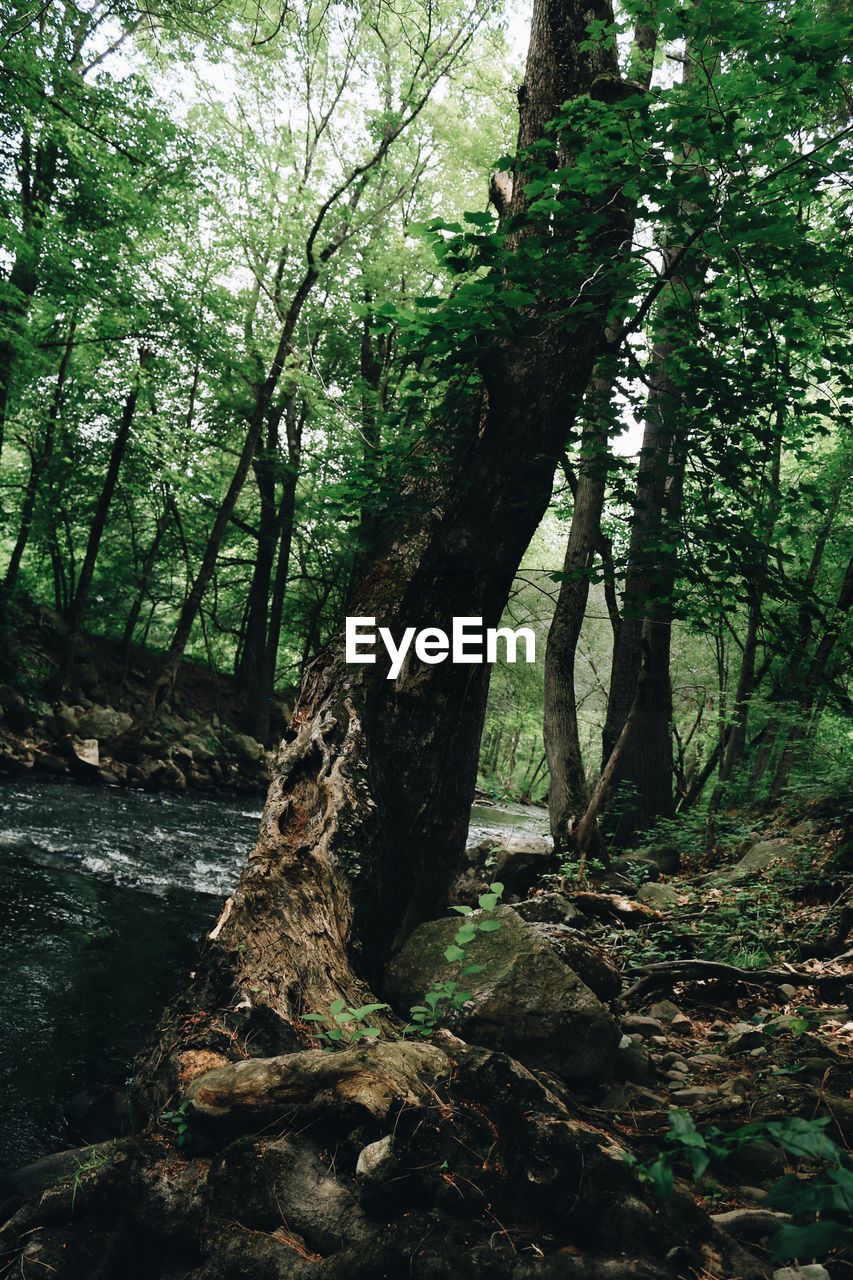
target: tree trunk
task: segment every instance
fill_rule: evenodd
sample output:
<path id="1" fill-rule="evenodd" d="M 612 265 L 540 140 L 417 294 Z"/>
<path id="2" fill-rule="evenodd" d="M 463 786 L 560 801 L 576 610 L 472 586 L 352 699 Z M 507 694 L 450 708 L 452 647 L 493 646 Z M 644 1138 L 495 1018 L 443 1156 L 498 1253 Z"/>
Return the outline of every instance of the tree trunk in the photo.
<path id="1" fill-rule="evenodd" d="M 56 683 L 61 688 L 68 682 L 73 670 L 77 640 L 82 627 L 93 580 L 96 563 L 111 504 L 133 425 L 140 391 L 140 381 L 148 353 L 140 353 L 139 366 L 133 385 L 126 398 L 111 450 L 107 469 L 93 515 L 83 561 L 80 568 L 75 592 L 68 615 L 68 637 Z"/>
<path id="2" fill-rule="evenodd" d="M 600 540 L 600 524 L 604 503 L 609 457 L 609 431 L 612 424 L 612 379 L 599 370 L 592 380 L 585 410 L 587 419 L 582 438 L 573 512 L 558 598 L 547 639 L 544 674 L 544 740 L 550 778 L 548 803 L 551 832 L 556 853 L 568 851 L 573 845 L 572 826 L 588 807 L 589 797 L 580 741 L 575 688 L 575 659 L 588 599 L 594 553 Z"/>
<path id="3" fill-rule="evenodd" d="M 261 499 L 261 517 L 258 529 L 258 550 L 249 597 L 247 620 L 237 676 L 244 696 L 241 724 L 245 731 L 264 743 L 268 740 L 284 604 L 294 529 L 297 488 L 301 463 L 301 443 L 306 410 L 297 415 L 293 398 L 289 396 L 284 413 L 288 445 L 288 457 L 282 480 L 282 491 L 276 508 L 273 450 L 278 453 L 278 419 L 268 439 L 264 459 L 257 459 L 256 472 Z"/>
<path id="4" fill-rule="evenodd" d="M 191 986 L 163 1025 L 157 1047 L 139 1076 L 143 1091 L 162 1099 L 175 1085 L 165 1068 L 190 1047 L 222 1047 L 221 1017 L 232 1024 L 233 990 L 260 989 L 247 997 L 254 1011 L 266 1006 L 280 1024 L 298 1025 L 303 1012 L 323 1009 L 339 995 L 353 1003 L 364 999 L 363 982 L 378 983 L 388 950 L 417 924 L 443 910 L 448 884 L 464 851 L 489 679 L 489 665 L 425 664 L 410 658 L 395 681 L 388 680 L 381 659 L 373 666 L 347 666 L 340 635 L 309 667 L 262 821 L 259 842 Z M 449 626 L 453 616 L 480 616 L 486 628 L 499 623 L 519 562 L 549 502 L 555 467 L 599 348 L 610 294 L 601 293 L 598 308 L 567 327 L 564 316 L 540 316 L 536 336 L 499 338 L 482 364 L 489 404 L 484 418 L 465 423 L 445 445 L 429 504 L 419 486 L 411 514 L 396 531 L 397 541 L 372 559 L 350 607 L 354 615 L 373 616 L 397 635 L 404 627 Z M 590 12 L 572 0 L 539 0 L 535 6 L 525 89 L 521 96 L 519 147 L 535 141 L 563 101 L 586 90 L 599 70 L 616 71 L 615 49 L 608 43 L 581 54 Z M 623 213 L 613 201 L 613 224 L 601 252 L 617 254 L 624 239 Z M 208 1011 L 191 1025 L 185 1019 L 198 1008 Z M 519 182 L 514 207 L 525 207 Z"/>
<path id="5" fill-rule="evenodd" d="M 15 587 L 21 564 L 31 531 L 42 480 L 49 468 L 52 460 L 57 428 L 61 413 L 65 387 L 76 331 L 76 320 L 72 320 L 61 359 L 44 433 L 39 452 L 33 455 L 23 503 L 18 534 L 6 572 L 0 603 L 0 612 L 4 607 Z"/>
<path id="6" fill-rule="evenodd" d="M 637 830 L 673 810 L 672 779 L 671 700 L 669 669 L 672 606 L 671 597 L 675 579 L 674 557 L 658 551 L 666 521 L 672 529 L 679 516 L 684 459 L 673 456 L 674 420 L 681 398 L 664 370 L 672 348 L 668 342 L 659 341 L 653 349 L 649 397 L 636 488 L 621 624 L 614 649 L 606 719 L 603 734 L 603 765 L 610 759 L 633 704 L 644 659 L 643 634 L 647 633 L 643 695 L 636 712 L 636 730 L 620 755 L 611 791 L 618 793 L 618 810 L 607 826 L 617 844 L 627 843 Z"/>
<path id="7" fill-rule="evenodd" d="M 819 700 L 820 688 L 838 641 L 841 635 L 853 602 L 853 557 L 848 562 L 845 574 L 834 609 L 809 665 L 804 683 L 797 702 L 798 718 L 788 734 L 776 770 L 771 788 L 771 798 L 779 799 L 790 778 L 799 748 L 807 737 L 810 729 L 811 714 Z"/>

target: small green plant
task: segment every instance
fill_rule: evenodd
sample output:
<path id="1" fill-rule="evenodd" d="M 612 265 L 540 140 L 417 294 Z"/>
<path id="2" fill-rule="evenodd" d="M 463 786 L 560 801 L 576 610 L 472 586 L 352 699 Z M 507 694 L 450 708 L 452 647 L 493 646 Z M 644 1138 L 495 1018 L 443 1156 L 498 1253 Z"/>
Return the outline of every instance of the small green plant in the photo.
<path id="1" fill-rule="evenodd" d="M 466 905 L 454 905 L 451 910 L 466 918 L 456 931 L 453 942 L 445 948 L 444 955 L 448 963 L 459 965 L 456 975 L 442 982 L 436 982 L 424 997 L 424 1003 L 410 1006 L 411 1023 L 405 1032 L 428 1037 L 436 1031 L 448 1014 L 462 1008 L 471 997 L 471 992 L 463 989 L 459 980 L 483 971 L 483 965 L 466 963 L 466 950 L 479 933 L 498 932 L 501 928 L 501 922 L 490 915 L 478 920 L 473 919 L 475 909 Z M 493 912 L 504 893 L 504 884 L 496 882 L 489 885 L 489 892 L 478 897 L 478 908 L 485 912 Z"/>
<path id="2" fill-rule="evenodd" d="M 604 863 L 596 857 L 586 858 L 585 865 L 581 860 L 573 859 L 565 859 L 560 864 L 558 875 L 559 879 L 575 882 L 590 875 L 597 875 L 605 872 L 606 868 Z"/>
<path id="3" fill-rule="evenodd" d="M 631 1155 L 625 1156 L 641 1180 L 652 1185 L 660 1198 L 667 1199 L 674 1185 L 674 1166 L 680 1158 L 689 1165 L 694 1181 L 701 1182 L 713 1160 L 720 1160 L 759 1137 L 770 1137 L 790 1156 L 815 1163 L 819 1169 L 809 1178 L 798 1173 L 785 1174 L 769 1188 L 765 1202 L 768 1207 L 788 1213 L 801 1221 L 781 1224 L 772 1240 L 775 1260 L 823 1256 L 836 1247 L 853 1245 L 853 1229 L 848 1224 L 853 1213 L 853 1160 L 824 1132 L 829 1118 L 808 1120 L 797 1116 L 783 1120 L 750 1123 L 726 1133 L 714 1127 L 701 1134 L 689 1113 L 675 1108 L 669 1115 L 670 1130 L 665 1140 L 669 1145 L 654 1161 L 642 1165 Z"/>
<path id="4" fill-rule="evenodd" d="M 337 999 L 330 1004 L 327 1013 L 311 1013 L 304 1015 L 304 1020 L 322 1025 L 324 1029 L 318 1033 L 325 1042 L 323 1046 L 327 1052 L 346 1046 L 351 1046 L 362 1040 L 377 1039 L 381 1033 L 380 1028 L 363 1024 L 365 1020 L 371 1014 L 390 1008 L 387 1003 L 378 1002 L 356 1007 L 348 1006 L 343 999 Z"/>
<path id="5" fill-rule="evenodd" d="M 188 1139 L 190 1131 L 189 1110 L 190 1103 L 186 1100 L 173 1111 L 164 1111 L 161 1115 L 161 1121 L 168 1125 L 174 1130 L 178 1147 L 183 1147 Z"/>
<path id="6" fill-rule="evenodd" d="M 76 1202 L 76 1198 L 85 1176 L 101 1167 L 108 1162 L 108 1157 L 101 1152 L 92 1152 L 86 1159 L 82 1160 L 75 1157 L 75 1171 L 72 1184 L 71 1206 L 73 1211 Z"/>

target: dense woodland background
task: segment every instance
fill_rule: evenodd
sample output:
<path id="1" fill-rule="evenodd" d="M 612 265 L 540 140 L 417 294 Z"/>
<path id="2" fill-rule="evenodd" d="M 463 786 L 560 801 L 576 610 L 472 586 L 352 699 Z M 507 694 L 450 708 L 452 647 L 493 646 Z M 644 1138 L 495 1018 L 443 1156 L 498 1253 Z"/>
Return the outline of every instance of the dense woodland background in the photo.
<path id="1" fill-rule="evenodd" d="M 3 602 L 6 674 L 43 690 L 46 671 L 21 672 L 12 637 L 22 600 L 60 613 L 70 640 L 47 696 L 72 686 L 75 639 L 83 630 L 179 659 L 192 656 L 237 683 L 241 730 L 270 745 L 273 691 L 291 687 L 341 621 L 359 568 L 398 513 L 402 480 L 429 449 L 433 421 L 481 393 L 471 359 L 489 334 L 519 325 L 542 251 L 517 245 L 509 288 L 496 293 L 489 267 L 505 249 L 499 226 L 501 156 L 511 150 L 525 21 L 491 3 L 422 5 L 298 3 L 273 16 L 227 4 L 141 12 L 120 3 L 4 6 L 0 388 Z M 611 793 L 610 813 L 626 810 L 623 835 L 692 804 L 843 780 L 849 752 L 846 615 L 850 604 L 849 101 L 843 81 L 841 13 L 809 3 L 662 10 L 630 51 L 631 7 L 619 16 L 634 95 L 586 100 L 597 129 L 567 183 L 604 190 L 615 174 L 637 217 L 604 354 L 563 458 L 549 512 L 526 555 L 507 612 L 536 628 L 549 662 L 495 671 L 481 758 L 481 783 L 496 793 L 541 798 L 549 787 L 542 738 L 543 675 L 562 815 L 578 815 L 631 707 L 645 627 L 654 644 L 641 720 Z M 534 209 L 571 217 L 571 198 L 545 174 L 531 179 Z M 584 307 L 583 283 L 566 307 Z"/>

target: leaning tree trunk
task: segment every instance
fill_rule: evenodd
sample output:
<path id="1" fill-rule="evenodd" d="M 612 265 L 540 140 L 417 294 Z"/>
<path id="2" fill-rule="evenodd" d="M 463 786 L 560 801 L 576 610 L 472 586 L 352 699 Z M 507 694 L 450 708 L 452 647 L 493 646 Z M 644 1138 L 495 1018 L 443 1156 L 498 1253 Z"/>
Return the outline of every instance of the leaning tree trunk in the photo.
<path id="1" fill-rule="evenodd" d="M 174 1090 L 182 1056 L 191 1050 L 226 1048 L 222 1028 L 238 1003 L 240 1024 L 273 1014 L 275 1026 L 299 1027 L 304 1012 L 326 1008 L 336 996 L 361 1003 L 365 983 L 379 982 L 388 950 L 420 921 L 442 911 L 449 882 L 464 849 L 489 679 L 488 665 L 407 663 L 396 681 L 387 680 L 381 661 L 374 666 L 347 667 L 340 636 L 309 667 L 294 717 L 292 737 L 282 751 L 254 852 L 232 900 L 216 928 L 193 984 L 163 1025 L 158 1042 L 139 1075 L 140 1089 L 158 1105 Z M 403 626 L 448 628 L 454 616 L 481 616 L 485 627 L 498 625 L 518 564 L 549 502 L 555 467 L 602 340 L 609 293 L 601 293 L 597 310 L 578 319 L 574 327 L 531 307 L 537 332 L 498 339 L 482 366 L 489 401 L 484 416 L 463 425 L 442 447 L 443 460 L 428 503 L 421 489 L 395 543 L 374 557 L 350 606 L 352 615 L 373 616 L 397 635 Z M 519 138 L 520 149 L 537 140 L 564 100 L 588 89 L 599 72 L 617 75 L 614 47 L 606 43 L 580 53 L 590 12 L 573 0 L 541 0 L 535 7 Z M 612 222 L 599 234 L 598 251 L 613 260 L 624 245 L 625 212 L 617 199 L 612 200 Z M 525 199 L 519 182 L 513 208 L 521 213 Z"/>
<path id="2" fill-rule="evenodd" d="M 609 459 L 609 431 L 612 421 L 612 380 L 600 371 L 592 379 L 586 407 L 587 421 L 583 434 L 571 526 L 564 559 L 560 589 L 547 640 L 544 673 L 544 737 L 549 773 L 548 809 L 555 852 L 565 852 L 573 846 L 573 826 L 588 807 L 589 796 L 580 741 L 575 684 L 575 658 L 587 605 L 594 554 L 601 535 L 600 525 L 604 502 Z"/>

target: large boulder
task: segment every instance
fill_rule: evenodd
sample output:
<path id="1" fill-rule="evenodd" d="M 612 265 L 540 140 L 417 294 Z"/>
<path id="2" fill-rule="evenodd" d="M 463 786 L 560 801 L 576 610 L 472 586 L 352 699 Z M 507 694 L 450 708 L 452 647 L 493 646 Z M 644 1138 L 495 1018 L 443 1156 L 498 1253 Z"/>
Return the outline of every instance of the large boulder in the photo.
<path id="1" fill-rule="evenodd" d="M 228 744 L 234 752 L 240 761 L 248 765 L 259 765 L 265 757 L 265 749 L 263 744 L 246 734 L 240 732 L 230 731 L 227 738 Z"/>
<path id="2" fill-rule="evenodd" d="M 637 894 L 638 901 L 657 910 L 667 911 L 676 909 L 680 904 L 681 899 L 677 889 L 673 885 L 648 882 L 641 886 Z"/>
<path id="3" fill-rule="evenodd" d="M 764 873 L 778 867 L 795 867 L 804 853 L 804 846 L 794 841 L 783 838 L 773 838 L 759 841 L 751 845 L 736 864 L 726 871 L 715 872 L 707 878 L 712 882 L 733 883 Z"/>
<path id="4" fill-rule="evenodd" d="M 98 739 L 99 741 L 116 739 L 126 732 L 132 725 L 133 719 L 128 713 L 116 710 L 110 707 L 94 707 L 81 717 L 76 726 L 76 732 L 81 737 Z"/>
<path id="5" fill-rule="evenodd" d="M 593 1080 L 610 1074 L 622 1033 L 608 1009 L 561 957 L 542 932 L 524 922 L 510 907 L 499 907 L 494 914 L 502 927 L 497 931 L 481 934 L 467 947 L 466 962 L 483 966 L 483 971 L 460 979 L 472 997 L 454 1017 L 453 1029 L 469 1042 L 505 1051 L 530 1066 L 548 1070 L 568 1080 Z M 419 1004 L 434 982 L 456 978 L 460 966 L 445 961 L 444 951 L 452 942 L 459 922 L 458 917 L 424 923 L 409 937 L 386 971 L 386 995 L 403 1013 L 413 1004 Z"/>
<path id="6" fill-rule="evenodd" d="M 495 853 L 494 879 L 504 884 L 508 893 L 525 894 L 546 874 L 552 870 L 553 848 L 551 840 L 543 836 L 521 833 L 515 833 L 505 838 Z"/>

